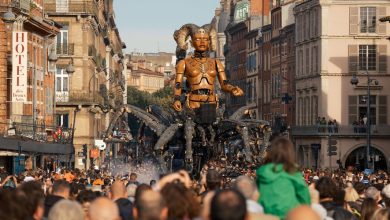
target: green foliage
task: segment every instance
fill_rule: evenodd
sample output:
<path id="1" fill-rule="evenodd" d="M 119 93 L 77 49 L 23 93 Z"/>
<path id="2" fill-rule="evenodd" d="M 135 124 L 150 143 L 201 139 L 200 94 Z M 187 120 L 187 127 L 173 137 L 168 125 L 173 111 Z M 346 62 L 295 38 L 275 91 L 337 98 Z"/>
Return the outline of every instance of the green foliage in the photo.
<path id="1" fill-rule="evenodd" d="M 170 109 L 172 105 L 173 101 L 173 91 L 172 87 L 168 86 L 161 89 L 152 94 L 148 93 L 149 92 L 141 91 L 139 90 L 134 87 L 129 86 L 127 92 L 127 99 L 128 104 L 130 104 L 139 107 L 143 109 L 150 105 L 156 105 L 160 106 L 164 109 Z"/>

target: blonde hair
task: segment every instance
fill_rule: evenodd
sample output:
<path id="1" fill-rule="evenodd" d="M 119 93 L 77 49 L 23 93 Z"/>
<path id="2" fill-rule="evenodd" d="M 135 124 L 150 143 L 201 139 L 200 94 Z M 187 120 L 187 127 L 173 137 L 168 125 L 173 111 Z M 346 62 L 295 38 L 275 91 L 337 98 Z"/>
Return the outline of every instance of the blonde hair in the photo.
<path id="1" fill-rule="evenodd" d="M 355 189 L 351 186 L 350 186 L 346 188 L 345 189 L 345 201 L 348 202 L 354 202 L 358 200 L 359 199 L 359 195 Z"/>

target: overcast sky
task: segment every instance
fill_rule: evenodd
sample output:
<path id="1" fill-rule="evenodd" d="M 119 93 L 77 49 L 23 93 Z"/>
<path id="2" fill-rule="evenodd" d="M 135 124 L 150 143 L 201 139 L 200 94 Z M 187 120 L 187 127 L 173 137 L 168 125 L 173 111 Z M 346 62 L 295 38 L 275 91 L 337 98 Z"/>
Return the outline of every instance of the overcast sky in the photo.
<path id="1" fill-rule="evenodd" d="M 175 52 L 176 44 L 172 36 L 175 30 L 187 23 L 194 23 L 198 25 L 203 25 L 210 22 L 214 15 L 214 10 L 219 4 L 220 0 L 114 0 L 115 13 L 116 17 L 116 21 L 122 40 L 126 43 L 127 47 L 126 52 L 138 51 L 139 52 L 158 52 L 158 50 L 162 52 Z"/>

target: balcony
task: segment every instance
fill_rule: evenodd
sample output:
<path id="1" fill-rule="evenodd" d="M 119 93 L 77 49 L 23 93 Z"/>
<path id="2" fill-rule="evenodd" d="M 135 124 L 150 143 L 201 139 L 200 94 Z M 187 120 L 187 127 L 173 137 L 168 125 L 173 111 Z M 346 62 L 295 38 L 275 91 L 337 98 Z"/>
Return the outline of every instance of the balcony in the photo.
<path id="1" fill-rule="evenodd" d="M 61 102 L 61 103 L 65 102 L 69 102 L 69 92 L 67 91 L 56 91 L 56 102 Z"/>
<path id="2" fill-rule="evenodd" d="M 74 44 L 72 43 L 70 44 L 57 44 L 56 50 L 57 54 L 58 55 L 63 56 L 67 56 L 74 55 Z"/>
<path id="3" fill-rule="evenodd" d="M 0 6 L 11 7 L 9 6 L 22 10 L 20 11 L 29 12 L 31 8 L 31 5 L 30 0 L 0 0 Z"/>
<path id="4" fill-rule="evenodd" d="M 50 15 L 51 14 L 60 14 L 58 15 L 67 14 L 73 14 L 77 15 L 81 14 L 86 15 L 91 15 L 98 16 L 99 9 L 98 8 L 96 1 L 92 0 L 73 0 L 63 1 L 49 0 L 45 0 L 44 3 L 44 8 L 46 13 Z"/>
<path id="5" fill-rule="evenodd" d="M 76 104 L 103 104 L 104 100 L 102 96 L 97 92 L 93 92 L 87 93 L 83 91 L 71 91 L 69 92 L 56 92 L 56 99 L 57 103 L 62 104 L 71 104 L 69 105 Z"/>
<path id="6" fill-rule="evenodd" d="M 312 125 L 308 126 L 296 126 L 292 127 L 291 131 L 293 136 L 328 136 L 330 135 L 335 136 L 356 137 L 360 137 L 364 138 L 367 134 L 367 130 L 365 126 L 340 126 L 336 127 L 332 126 L 323 126 Z M 385 136 L 390 137 L 390 125 L 371 125 L 371 136 Z"/>
<path id="7" fill-rule="evenodd" d="M 72 139 L 73 129 L 69 128 L 40 125 L 35 125 L 31 123 L 20 123 L 14 122 L 10 125 L 8 125 L 8 128 L 3 136 L 9 138 L 26 138 L 34 141 L 46 143 L 68 144 L 72 144 Z M 0 123 L 1 125 L 6 123 Z"/>

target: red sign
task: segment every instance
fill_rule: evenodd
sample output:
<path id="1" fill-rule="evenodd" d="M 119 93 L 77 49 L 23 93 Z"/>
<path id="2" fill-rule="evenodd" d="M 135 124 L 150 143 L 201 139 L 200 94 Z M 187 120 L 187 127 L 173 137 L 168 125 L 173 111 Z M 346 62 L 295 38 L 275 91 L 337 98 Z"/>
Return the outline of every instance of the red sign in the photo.
<path id="1" fill-rule="evenodd" d="M 100 151 L 97 149 L 91 149 L 90 152 L 90 158 L 96 159 L 97 158 L 100 156 Z"/>

